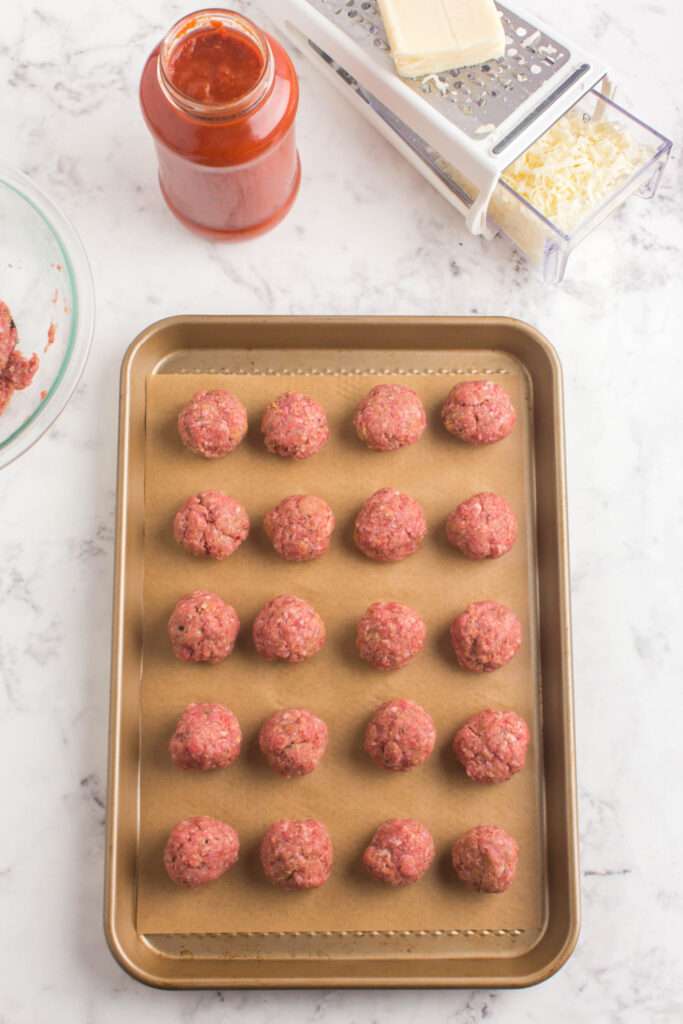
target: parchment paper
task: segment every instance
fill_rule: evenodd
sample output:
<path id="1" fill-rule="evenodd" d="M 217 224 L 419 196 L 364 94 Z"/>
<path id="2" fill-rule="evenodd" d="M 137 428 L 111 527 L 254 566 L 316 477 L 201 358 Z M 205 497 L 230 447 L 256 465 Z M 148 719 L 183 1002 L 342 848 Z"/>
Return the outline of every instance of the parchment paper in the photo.
<path id="1" fill-rule="evenodd" d="M 486 448 L 470 448 L 455 441 L 440 426 L 438 411 L 451 386 L 467 376 L 426 374 L 408 378 L 427 406 L 431 424 L 419 444 L 395 453 L 370 453 L 357 441 L 350 421 L 357 401 L 379 380 L 407 382 L 404 376 L 348 373 L 302 376 L 160 374 L 147 380 L 144 660 L 141 715 L 141 820 L 138 874 L 138 926 L 141 932 L 159 933 L 540 928 L 544 915 L 545 891 L 538 699 L 528 380 L 514 359 L 497 354 L 491 365 L 518 408 L 518 423 L 510 439 Z M 516 709 L 532 728 L 532 745 L 525 769 L 506 784 L 485 787 L 468 781 L 449 749 L 454 730 L 472 713 L 486 707 Z M 268 824 L 281 817 L 310 817 L 325 821 L 333 837 L 336 864 L 330 881 L 318 891 L 291 894 L 279 891 L 262 879 L 257 846 Z M 238 865 L 218 882 L 192 892 L 175 887 L 164 874 L 161 851 L 175 822 L 200 813 L 228 820 L 240 833 L 242 851 Z M 357 552 L 351 540 L 353 517 L 364 499 L 381 486 L 396 486 L 422 501 L 430 532 L 421 551 L 401 563 L 379 566 Z M 178 597 L 197 588 L 214 590 L 237 608 L 243 625 L 235 654 L 220 666 L 184 665 L 172 656 L 166 634 L 166 621 Z M 480 677 L 458 669 L 448 642 L 448 625 L 470 601 L 494 598 L 513 607 L 524 625 L 524 646 L 509 666 Z M 215 487 L 241 500 L 250 514 L 253 532 L 237 553 L 222 563 L 194 559 L 173 542 L 171 525 L 174 512 L 188 495 Z M 393 697 L 413 698 L 431 712 L 438 730 L 436 751 L 424 766 L 404 774 L 379 770 L 362 751 L 363 729 L 376 706 Z M 190 701 L 219 701 L 237 713 L 244 735 L 243 755 L 230 769 L 211 773 L 182 772 L 172 765 L 166 748 L 177 718 Z M 253 652 L 250 633 L 253 616 L 268 598 L 288 591 L 311 601 L 326 620 L 329 643 L 315 659 L 298 666 L 266 663 Z M 389 674 L 374 670 L 359 659 L 354 648 L 355 623 L 372 600 L 403 600 L 420 611 L 429 627 L 427 649 L 404 669 Z M 247 406 L 251 431 L 240 449 L 223 460 L 207 461 L 184 450 L 175 430 L 178 410 L 197 390 L 221 386 L 232 389 Z M 318 770 L 301 780 L 282 780 L 265 766 L 256 747 L 259 725 L 271 712 L 290 706 L 308 707 L 329 723 L 330 747 Z M 376 826 L 389 817 L 416 817 L 430 828 L 438 850 L 433 867 L 419 883 L 397 891 L 367 878 L 358 861 Z M 520 536 L 514 550 L 500 560 L 468 562 L 445 542 L 444 521 L 458 502 L 483 489 L 506 495 L 520 519 Z M 338 521 L 330 553 L 311 564 L 287 564 L 272 551 L 262 531 L 262 515 L 286 495 L 315 492 L 330 502 Z M 450 844 L 458 834 L 479 823 L 499 824 L 517 837 L 522 851 L 517 879 L 508 894 L 492 896 L 469 893 L 457 882 L 450 866 Z M 279 459 L 264 450 L 258 427 L 265 403 L 287 389 L 314 395 L 327 409 L 333 436 L 324 452 L 304 462 Z M 472 353 L 462 356 L 462 367 L 472 367 Z"/>

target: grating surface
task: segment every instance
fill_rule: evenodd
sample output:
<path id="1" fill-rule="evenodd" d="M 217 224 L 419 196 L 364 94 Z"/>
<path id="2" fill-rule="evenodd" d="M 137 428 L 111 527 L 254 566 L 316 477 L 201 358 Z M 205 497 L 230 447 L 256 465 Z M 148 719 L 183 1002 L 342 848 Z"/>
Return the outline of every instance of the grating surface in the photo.
<path id="1" fill-rule="evenodd" d="M 572 57 L 567 48 L 501 4 L 497 4 L 504 25 L 506 40 L 506 52 L 504 58 L 483 65 L 405 81 L 407 85 L 421 94 L 445 117 L 472 138 L 485 138 L 512 116 L 521 105 L 559 72 Z M 393 70 L 393 63 L 382 19 L 376 0 L 307 0 L 310 4 L 377 59 L 386 61 Z"/>

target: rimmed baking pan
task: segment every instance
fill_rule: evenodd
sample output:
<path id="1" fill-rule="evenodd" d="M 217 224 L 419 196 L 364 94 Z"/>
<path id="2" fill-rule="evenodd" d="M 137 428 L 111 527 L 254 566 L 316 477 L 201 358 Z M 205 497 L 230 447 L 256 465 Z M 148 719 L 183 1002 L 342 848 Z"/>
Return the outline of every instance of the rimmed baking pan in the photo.
<path id="1" fill-rule="evenodd" d="M 571 954 L 578 932 L 578 880 L 561 371 L 553 348 L 532 327 L 503 318 L 327 318 L 175 317 L 149 326 L 131 345 L 122 367 L 111 715 L 105 931 L 114 956 L 135 978 L 162 987 L 494 987 L 530 985 L 552 975 Z M 266 885 L 258 870 L 257 839 L 274 818 L 308 816 L 327 821 L 335 844 L 335 870 L 327 885 L 313 893 L 284 896 Z M 471 712 L 488 707 L 511 707 L 527 717 L 533 735 L 525 770 L 500 786 L 477 786 L 463 777 L 448 750 L 453 731 Z M 241 862 L 223 879 L 200 891 L 177 890 L 165 876 L 161 862 L 164 838 L 177 819 L 206 813 L 232 822 L 242 836 Z M 430 530 L 422 550 L 402 563 L 380 567 L 357 554 L 349 537 L 355 509 L 377 486 L 397 486 L 422 501 Z M 236 606 L 244 624 L 235 654 L 221 666 L 187 666 L 171 657 L 164 623 L 178 596 L 197 588 L 215 590 Z M 393 696 L 414 698 L 434 715 L 438 749 L 425 765 L 401 778 L 374 768 L 360 751 L 364 724 L 378 703 Z M 252 517 L 252 536 L 225 564 L 192 559 L 173 542 L 170 525 L 174 511 L 189 493 L 217 487 L 240 498 Z M 201 775 L 179 772 L 168 759 L 168 739 L 181 709 L 192 700 L 221 701 L 238 713 L 245 739 L 243 757 L 226 771 Z M 524 643 L 513 663 L 476 678 L 458 670 L 446 641 L 448 623 L 470 600 L 497 599 L 513 607 L 523 623 Z M 328 645 L 309 665 L 276 667 L 258 660 L 249 641 L 249 625 L 264 599 L 286 591 L 314 602 L 328 626 Z M 380 380 L 407 382 L 423 397 L 431 423 L 423 441 L 407 450 L 378 455 L 360 447 L 348 425 L 358 399 Z M 423 819 L 435 837 L 438 854 L 432 870 L 419 884 L 397 892 L 368 881 L 356 866 L 364 844 L 382 818 L 405 816 Z M 261 720 L 279 707 L 304 705 L 321 714 L 330 725 L 330 750 L 316 773 L 293 782 L 276 779 L 261 763 L 254 742 Z M 397 674 L 375 672 L 353 655 L 353 626 L 367 604 L 382 599 L 399 599 L 420 609 L 430 635 L 424 653 Z M 519 417 L 512 436 L 499 444 L 469 450 L 440 429 L 438 409 L 454 382 L 484 376 L 498 380 L 513 397 Z M 222 385 L 239 394 L 249 411 L 250 435 L 238 451 L 223 460 L 205 461 L 181 449 L 175 428 L 176 411 L 197 390 Z M 483 896 L 462 890 L 448 869 L 448 848 L 454 836 L 477 823 L 499 823 L 518 836 L 521 849 L 519 877 L 504 896 Z M 504 493 L 517 512 L 521 536 L 510 554 L 485 564 L 467 562 L 444 543 L 443 521 L 454 504 L 481 489 Z M 339 523 L 328 556 L 304 566 L 281 562 L 268 547 L 260 525 L 264 512 L 286 494 L 311 492 L 328 498 Z M 333 436 L 323 453 L 299 465 L 267 455 L 258 438 L 258 415 L 268 400 L 286 389 L 315 395 L 327 409 Z"/>

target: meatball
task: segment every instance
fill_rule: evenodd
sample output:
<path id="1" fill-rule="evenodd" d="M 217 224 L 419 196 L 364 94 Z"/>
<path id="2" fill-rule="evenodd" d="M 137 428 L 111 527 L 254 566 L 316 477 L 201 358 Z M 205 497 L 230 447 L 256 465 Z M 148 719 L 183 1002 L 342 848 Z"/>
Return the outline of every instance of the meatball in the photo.
<path id="1" fill-rule="evenodd" d="M 286 560 L 298 562 L 309 561 L 318 558 L 328 550 L 331 536 L 335 526 L 335 518 L 331 508 L 323 499 L 312 495 L 292 495 L 281 502 L 264 517 L 264 529 L 277 553 Z"/>
<path id="2" fill-rule="evenodd" d="M 491 601 L 471 603 L 452 623 L 450 631 L 452 645 L 461 668 L 477 673 L 493 671 L 501 667 L 511 660 L 520 647 L 522 638 L 522 627 L 517 617 L 507 606 Z"/>
<path id="3" fill-rule="evenodd" d="M 519 849 L 517 841 L 501 828 L 493 825 L 481 825 L 472 829 L 457 839 L 452 847 L 452 862 L 456 875 L 467 886 L 480 892 L 493 893 L 501 893 L 508 889 L 515 877 L 519 855 Z"/>
<path id="4" fill-rule="evenodd" d="M 356 517 L 354 535 L 355 544 L 366 556 L 376 561 L 385 562 L 399 561 L 413 554 L 421 545 L 428 530 L 423 509 L 417 501 L 405 493 L 389 488 L 383 488 L 374 493 L 364 504 Z"/>
<path id="5" fill-rule="evenodd" d="M 239 838 L 235 829 L 225 822 L 206 816 L 197 816 L 179 822 L 170 833 L 164 852 L 164 866 L 171 880 L 180 885 L 193 888 L 218 879 L 236 863 L 239 853 Z"/>
<path id="6" fill-rule="evenodd" d="M 378 766 L 394 771 L 406 771 L 423 763 L 431 754 L 435 745 L 436 733 L 432 718 L 421 706 L 407 699 L 393 699 L 380 706 L 367 726 L 364 741 L 364 749 Z"/>
<path id="7" fill-rule="evenodd" d="M 326 638 L 326 632 L 323 620 L 314 608 L 307 602 L 297 597 L 289 595 L 281 595 L 266 603 L 256 617 L 253 627 L 253 638 L 257 652 L 269 661 L 277 659 L 294 663 L 300 662 L 316 654 L 324 645 Z"/>
<path id="8" fill-rule="evenodd" d="M 260 845 L 260 858 L 265 875 L 273 884 L 288 890 L 302 890 L 316 888 L 324 884 L 330 876 L 333 860 L 333 847 L 329 833 L 322 823 L 313 819 L 301 820 L 280 820 L 271 825 L 266 832 Z"/>
<path id="9" fill-rule="evenodd" d="M 318 402 L 306 395 L 300 393 L 286 392 L 270 403 L 263 414 L 261 426 L 266 448 L 274 454 L 284 457 L 299 459 L 309 458 L 321 450 L 329 439 L 329 428 L 325 411 Z"/>
<path id="10" fill-rule="evenodd" d="M 357 648 L 361 657 L 375 668 L 386 670 L 398 669 L 404 666 L 424 648 L 426 636 L 426 626 L 419 614 L 408 606 L 395 602 L 374 602 L 366 611 L 358 624 L 356 642 Z"/>
<path id="11" fill-rule="evenodd" d="M 306 709 L 287 709 L 274 713 L 263 725 L 259 734 L 259 746 L 270 767 L 282 776 L 291 778 L 309 774 L 315 770 L 326 750 L 328 738 L 328 729 L 324 722 Z"/>
<path id="12" fill-rule="evenodd" d="M 486 709 L 470 717 L 454 735 L 453 748 L 455 755 L 469 777 L 476 782 L 493 783 L 506 781 L 523 768 L 529 741 L 529 729 L 525 720 L 513 711 L 498 711 Z"/>
<path id="13" fill-rule="evenodd" d="M 403 886 L 418 881 L 431 865 L 435 852 L 433 838 L 424 825 L 414 819 L 393 819 L 384 822 L 377 830 L 363 855 L 363 865 L 374 878 L 394 886 Z"/>
<path id="14" fill-rule="evenodd" d="M 248 536 L 250 527 L 249 518 L 244 508 L 239 502 L 220 491 L 211 490 L 202 492 L 187 499 L 175 515 L 173 529 L 175 540 L 191 554 L 198 557 L 209 557 L 221 561 L 233 554 Z"/>
<path id="15" fill-rule="evenodd" d="M 360 403 L 354 417 L 354 425 L 359 438 L 371 449 L 377 451 L 391 451 L 416 443 L 422 435 L 427 425 L 426 413 L 420 398 L 414 390 L 405 386 L 393 384 L 380 384 L 372 389 Z"/>
<path id="16" fill-rule="evenodd" d="M 476 495 L 461 503 L 449 516 L 447 522 L 447 535 L 449 542 L 467 557 L 476 560 L 501 557 L 511 549 L 517 539 L 517 521 L 514 513 L 505 499 L 493 493 L 484 492 Z"/>
<path id="17" fill-rule="evenodd" d="M 18 335 L 16 326 L 10 310 L 6 303 L 0 299 L 0 373 L 4 370 L 9 360 L 10 356 L 16 347 Z"/>
<path id="18" fill-rule="evenodd" d="M 216 594 L 204 591 L 195 591 L 178 601 L 168 623 L 168 634 L 174 654 L 182 661 L 217 663 L 223 660 L 232 653 L 240 626 L 239 618 L 234 608 L 226 603 Z"/>
<path id="19" fill-rule="evenodd" d="M 450 392 L 442 408 L 442 420 L 446 429 L 463 442 L 474 445 L 490 444 L 502 440 L 512 432 L 516 418 L 516 413 L 508 393 L 496 382 L 489 380 L 475 380 L 458 384 Z"/>
<path id="20" fill-rule="evenodd" d="M 169 745 L 170 754 L 174 764 L 183 769 L 195 769 L 203 771 L 225 768 L 234 762 L 240 754 L 242 737 L 239 723 L 234 713 L 222 705 L 215 703 L 192 703 L 185 708 L 177 724 Z"/>
<path id="21" fill-rule="evenodd" d="M 234 450 L 241 442 L 246 434 L 248 425 L 246 409 L 239 399 L 226 389 L 216 389 L 209 391 L 201 391 L 196 393 L 188 404 L 181 410 L 178 420 L 178 428 L 181 440 L 186 447 L 197 454 L 210 459 L 223 457 Z"/>

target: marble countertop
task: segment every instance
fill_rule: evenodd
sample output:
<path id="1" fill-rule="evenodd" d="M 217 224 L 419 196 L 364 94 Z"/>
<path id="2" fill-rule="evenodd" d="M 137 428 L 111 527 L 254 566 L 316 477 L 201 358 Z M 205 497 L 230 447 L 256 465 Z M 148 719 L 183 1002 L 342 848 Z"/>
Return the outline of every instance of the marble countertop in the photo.
<path id="1" fill-rule="evenodd" d="M 215 246 L 187 234 L 166 212 L 157 188 L 151 144 L 138 112 L 136 90 L 143 58 L 168 25 L 189 8 L 175 0 L 17 0 L 3 9 L 0 60 L 3 157 L 33 177 L 72 217 L 90 254 L 97 287 L 98 325 L 88 371 L 66 414 L 34 450 L 1 474 L 0 753 L 4 826 L 0 838 L 0 1020 L 1 1024 L 219 1021 L 412 1022 L 441 1021 L 540 1024 L 589 1020 L 594 1024 L 672 1024 L 683 1019 L 683 819 L 678 791 L 683 766 L 679 726 L 683 641 L 679 550 L 683 541 L 683 475 L 680 456 L 683 288 L 682 172 L 676 154 L 655 202 L 633 201 L 577 256 L 566 285 L 548 290 L 503 243 L 470 238 L 458 216 L 301 60 L 302 102 L 298 129 L 305 177 L 301 197 L 287 221 L 270 236 L 238 247 Z M 577 951 L 563 971 L 539 988 L 521 992 L 415 992 L 163 993 L 145 988 L 123 974 L 106 949 L 101 924 L 118 378 L 120 359 L 131 338 L 151 320 L 177 313 L 505 314 L 531 321 L 554 341 L 565 369 L 583 890 L 583 932 Z M 534 10 L 604 56 L 614 69 L 622 100 L 681 145 L 683 86 L 674 0 L 529 0 Z M 237 5 L 263 21 L 256 1 Z"/>

